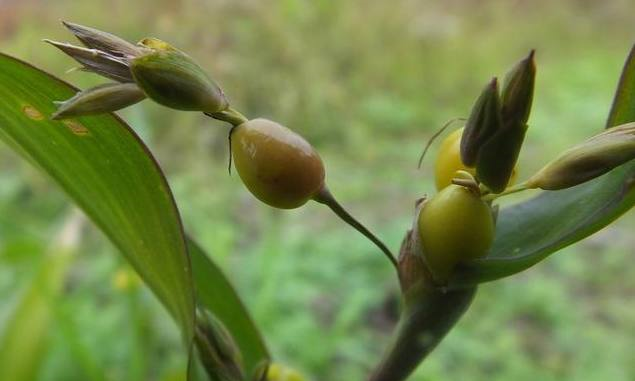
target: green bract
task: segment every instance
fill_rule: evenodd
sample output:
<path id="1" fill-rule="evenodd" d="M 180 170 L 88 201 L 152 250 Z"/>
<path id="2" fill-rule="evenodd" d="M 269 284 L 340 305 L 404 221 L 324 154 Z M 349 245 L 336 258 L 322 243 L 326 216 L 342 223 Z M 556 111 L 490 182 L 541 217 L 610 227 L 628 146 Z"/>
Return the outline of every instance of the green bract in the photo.
<path id="1" fill-rule="evenodd" d="M 113 85 L 105 85 L 82 92 L 66 102 L 64 109 L 60 109 L 56 117 L 96 114 L 114 111 L 139 101 L 145 96 L 162 105 L 179 110 L 217 113 L 228 108 L 228 102 L 222 90 L 187 54 L 156 38 L 146 38 L 135 45 L 109 33 L 67 22 L 63 23 L 86 47 L 81 47 L 66 43 L 48 40 L 44 40 L 63 51 L 82 65 L 82 69 L 127 85 L 120 89 Z M 97 101 L 105 104 L 98 106 Z M 132 86 L 135 82 L 138 87 Z"/>
<path id="2" fill-rule="evenodd" d="M 480 148 L 489 138 L 501 128 L 502 124 L 500 99 L 497 81 L 495 77 L 490 83 L 488 83 L 477 100 L 466 123 L 460 144 L 461 161 L 467 166 L 474 167 L 476 164 Z"/>
<path id="3" fill-rule="evenodd" d="M 539 188 L 547 190 L 556 190 L 563 189 L 578 185 L 604 174 L 618 166 L 635 158 L 635 123 L 628 123 L 607 130 L 565 151 L 557 158 L 549 163 L 527 181 L 527 188 Z"/>
<path id="4" fill-rule="evenodd" d="M 476 175 L 477 179 L 489 188 L 492 192 L 497 193 L 504 191 L 512 176 L 517 162 L 527 129 L 527 125 L 515 123 L 506 126 L 498 131 L 483 145 L 480 151 L 476 167 Z"/>
<path id="5" fill-rule="evenodd" d="M 111 112 L 119 110 L 139 102 L 145 98 L 144 94 L 135 83 L 109 83 L 78 92 L 75 96 L 63 102 L 58 102 L 58 110 L 50 117 L 53 119 L 64 119 L 76 116 L 96 114 Z"/>
<path id="6" fill-rule="evenodd" d="M 209 374 L 215 375 L 219 381 L 243 381 L 245 378 L 242 369 L 242 359 L 241 354 L 232 336 L 223 323 L 212 314 L 207 311 L 198 310 L 197 315 L 197 328 L 195 334 L 195 341 L 197 348 L 200 353 L 201 362 Z"/>
<path id="7" fill-rule="evenodd" d="M 502 90 L 502 117 L 504 123 L 513 123 L 526 124 L 529 118 L 533 101 L 533 97 L 536 72 L 536 67 L 534 59 L 535 50 L 532 50 L 527 57 L 516 64 L 507 74 L 505 78 Z"/>
<path id="8" fill-rule="evenodd" d="M 182 52 L 159 40 L 153 39 L 147 39 L 139 43 L 149 48 L 150 52 L 132 60 L 130 67 L 134 80 L 149 98 L 165 106 L 179 110 L 208 112 L 213 113 L 221 111 L 228 107 L 228 103 L 223 92 L 189 56 Z"/>

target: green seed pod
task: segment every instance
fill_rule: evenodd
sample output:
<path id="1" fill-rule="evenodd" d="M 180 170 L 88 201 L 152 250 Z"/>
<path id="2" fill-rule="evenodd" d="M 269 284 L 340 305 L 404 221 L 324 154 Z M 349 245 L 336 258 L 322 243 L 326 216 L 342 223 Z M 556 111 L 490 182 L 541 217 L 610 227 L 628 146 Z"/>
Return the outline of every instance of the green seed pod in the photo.
<path id="1" fill-rule="evenodd" d="M 618 166 L 635 158 L 635 123 L 630 123 L 611 128 L 593 137 L 582 143 L 567 150 L 554 160 L 549 163 L 527 181 L 527 188 L 540 188 L 546 190 L 557 190 L 572 187 L 583 183 L 604 174 Z"/>
<path id="2" fill-rule="evenodd" d="M 500 100 L 498 88 L 497 79 L 495 78 L 489 83 L 488 83 L 477 100 L 466 123 L 461 140 L 460 149 L 462 162 L 469 167 L 473 167 L 476 163 L 479 151 L 486 141 L 501 128 L 502 124 Z"/>
<path id="3" fill-rule="evenodd" d="M 325 171 L 321 158 L 309 143 L 299 135 L 284 126 L 266 119 L 254 119 L 241 124 L 234 128 L 231 135 L 231 147 L 234 165 L 242 180 L 251 193 L 263 202 L 271 206 L 284 209 L 292 209 L 301 206 L 318 194 L 324 187 Z"/>
<path id="4" fill-rule="evenodd" d="M 52 115 L 51 119 L 57 120 L 84 115 L 99 114 L 113 112 L 129 106 L 141 101 L 145 98 L 145 94 L 133 83 L 111 83 L 98 86 L 78 92 L 75 96 L 63 102 L 56 102 L 59 106 L 57 111 Z"/>
<path id="5" fill-rule="evenodd" d="M 502 113 L 504 123 L 514 122 L 523 125 L 527 123 L 530 113 L 532 104 L 536 72 L 534 57 L 535 50 L 532 50 L 527 57 L 515 65 L 506 76 L 502 92 Z"/>
<path id="6" fill-rule="evenodd" d="M 425 203 L 420 211 L 418 219 L 418 231 L 425 262 L 435 281 L 442 284 L 448 279 L 458 262 L 480 258 L 485 256 L 492 244 L 494 236 L 494 225 L 493 216 L 489 206 L 481 199 L 479 193 L 462 186 L 453 184 L 445 188 Z"/>
<path id="7" fill-rule="evenodd" d="M 224 110 L 228 107 L 228 102 L 223 92 L 219 87 L 189 56 L 166 43 L 156 39 L 144 39 L 139 44 L 151 50 L 131 61 L 130 68 L 134 80 L 149 98 L 164 106 L 180 110 L 214 113 Z"/>

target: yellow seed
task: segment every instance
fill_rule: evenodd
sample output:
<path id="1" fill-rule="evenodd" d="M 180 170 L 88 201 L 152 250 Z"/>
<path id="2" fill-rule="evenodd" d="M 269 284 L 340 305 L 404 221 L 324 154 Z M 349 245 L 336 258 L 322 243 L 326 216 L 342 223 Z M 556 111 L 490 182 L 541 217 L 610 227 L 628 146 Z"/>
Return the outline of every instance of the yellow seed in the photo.
<path id="1" fill-rule="evenodd" d="M 302 374 L 297 371 L 292 369 L 288 369 L 288 372 L 287 370 L 285 381 L 305 381 L 305 379 L 302 375 Z"/>
<path id="2" fill-rule="evenodd" d="M 120 267 L 115 273 L 112 278 L 112 287 L 118 291 L 122 292 L 134 289 L 141 285 L 142 281 L 139 277 L 136 272 L 129 268 L 125 267 Z"/>
<path id="3" fill-rule="evenodd" d="M 251 193 L 263 202 L 271 206 L 284 209 L 291 209 L 301 206 L 314 196 L 324 187 L 325 170 L 321 158 L 309 143 L 299 135 L 280 124 L 264 119 L 254 119 L 237 126 L 231 135 L 231 147 L 235 166 L 242 180 Z"/>
<path id="4" fill-rule="evenodd" d="M 462 162 L 460 156 L 460 144 L 463 128 L 454 131 L 446 137 L 441 144 L 439 150 L 435 164 L 435 181 L 437 190 L 440 190 L 450 185 L 456 171 L 463 170 L 468 172 L 473 175 L 475 174 L 475 169 L 466 167 Z"/>
<path id="5" fill-rule="evenodd" d="M 467 172 L 474 176 L 475 174 L 475 168 L 469 168 L 462 163 L 460 155 L 460 145 L 463 128 L 461 128 L 448 135 L 442 142 L 440 146 L 435 164 L 435 184 L 437 190 L 441 190 L 451 184 L 452 180 L 455 176 L 456 171 L 462 170 Z M 516 182 L 517 172 L 515 167 L 509 181 L 508 186 L 512 185 Z"/>
<path id="6" fill-rule="evenodd" d="M 269 367 L 267 373 L 266 381 L 304 381 L 306 380 L 301 373 L 291 368 L 285 366 L 278 363 L 272 363 Z"/>
<path id="7" fill-rule="evenodd" d="M 281 378 L 284 372 L 281 365 L 276 363 L 271 363 L 267 371 L 267 381 L 281 381 Z"/>

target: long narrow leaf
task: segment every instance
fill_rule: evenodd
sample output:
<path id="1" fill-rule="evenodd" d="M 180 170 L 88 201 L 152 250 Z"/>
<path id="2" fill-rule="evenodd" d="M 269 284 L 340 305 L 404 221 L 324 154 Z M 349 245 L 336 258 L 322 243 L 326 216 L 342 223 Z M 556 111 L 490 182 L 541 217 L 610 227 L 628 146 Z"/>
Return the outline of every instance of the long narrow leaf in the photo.
<path id="1" fill-rule="evenodd" d="M 5 140 L 12 148 L 53 177 L 120 249 L 180 324 L 185 334 L 189 339 L 193 328 L 194 297 L 187 246 L 191 252 L 195 284 L 200 305 L 208 309 L 221 319 L 235 338 L 243 354 L 246 368 L 249 372 L 261 361 L 268 358 L 268 353 L 261 336 L 235 291 L 217 266 L 189 238 L 186 246 L 177 209 L 166 181 L 157 164 L 143 143 L 123 121 L 112 115 L 84 117 L 65 122 L 50 121 L 47 117 L 54 111 L 52 100 L 66 99 L 76 91 L 70 85 L 19 60 L 0 54 L 0 139 Z"/>
<path id="2" fill-rule="evenodd" d="M 259 332 L 247 311 L 234 290 L 221 271 L 194 241 L 190 239 L 188 245 L 192 261 L 199 304 L 215 314 L 217 318 L 221 320 L 233 336 L 242 353 L 246 372 L 251 373 L 260 362 L 269 358 L 268 352 L 264 342 Z"/>
<path id="3" fill-rule="evenodd" d="M 0 54 L 0 139 L 6 141 L 21 154 L 36 164 L 55 180 L 122 252 L 180 325 L 186 341 L 191 341 L 194 321 L 194 296 L 190 264 L 180 218 L 167 183 L 157 164 L 146 147 L 132 130 L 115 115 L 82 117 L 61 122 L 48 119 L 55 110 L 53 102 L 70 98 L 76 92 L 74 88 L 53 76 L 11 57 Z"/>

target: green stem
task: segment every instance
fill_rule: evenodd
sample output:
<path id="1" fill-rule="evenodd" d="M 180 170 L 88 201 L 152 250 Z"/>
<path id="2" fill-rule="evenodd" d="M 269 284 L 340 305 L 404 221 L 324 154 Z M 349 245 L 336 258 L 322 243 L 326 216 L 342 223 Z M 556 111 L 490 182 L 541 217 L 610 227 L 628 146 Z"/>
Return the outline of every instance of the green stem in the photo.
<path id="1" fill-rule="evenodd" d="M 487 194 L 481 198 L 485 201 L 492 201 L 500 197 L 511 194 L 520 192 L 525 190 L 532 189 L 532 187 L 527 183 L 529 182 L 525 182 L 518 184 L 509 188 L 508 188 L 502 192 L 497 194 Z"/>
<path id="2" fill-rule="evenodd" d="M 242 114 L 236 110 L 230 107 L 226 108 L 228 109 L 218 112 L 214 113 L 206 113 L 204 114 L 218 120 L 224 121 L 230 124 L 235 127 L 248 121 L 248 119 Z"/>
<path id="3" fill-rule="evenodd" d="M 390 250 L 386 247 L 384 243 L 351 215 L 337 202 L 326 186 L 325 185 L 322 189 L 313 199 L 318 202 L 327 206 L 339 217 L 375 244 L 385 255 L 398 272 L 398 264 L 396 259 Z"/>
<path id="4" fill-rule="evenodd" d="M 232 156 L 232 152 L 231 143 L 232 135 L 236 127 L 244 123 L 248 122 L 248 119 L 242 114 L 236 110 L 230 107 L 226 108 L 228 109 L 218 112 L 214 113 L 210 113 L 206 112 L 204 114 L 215 119 L 223 121 L 233 125 L 228 135 L 229 156 L 228 165 L 228 172 L 231 176 Z"/>
<path id="5" fill-rule="evenodd" d="M 454 326 L 470 306 L 476 292 L 476 287 L 450 291 L 445 291 L 430 287 L 421 290 L 419 294 L 406 305 L 393 342 L 382 361 L 370 377 L 368 381 L 404 381 L 416 368 L 434 349 Z"/>

